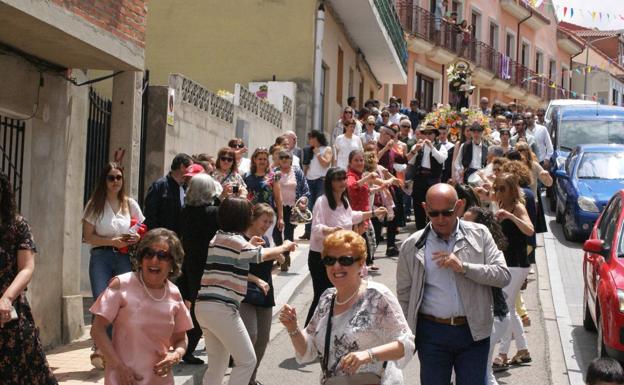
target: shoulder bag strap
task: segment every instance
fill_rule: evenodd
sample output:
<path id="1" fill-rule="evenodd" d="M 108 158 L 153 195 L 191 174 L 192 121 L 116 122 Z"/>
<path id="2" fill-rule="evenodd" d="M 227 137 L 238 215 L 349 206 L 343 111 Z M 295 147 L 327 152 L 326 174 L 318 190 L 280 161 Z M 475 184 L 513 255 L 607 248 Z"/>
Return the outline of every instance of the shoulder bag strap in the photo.
<path id="1" fill-rule="evenodd" d="M 327 378 L 329 377 L 328 373 L 329 349 L 331 341 L 331 334 L 332 324 L 331 319 L 333 315 L 334 304 L 335 300 L 335 294 L 332 298 L 330 308 L 328 315 L 328 319 L 327 324 L 325 339 L 324 353 L 322 358 L 321 365 L 324 377 Z"/>

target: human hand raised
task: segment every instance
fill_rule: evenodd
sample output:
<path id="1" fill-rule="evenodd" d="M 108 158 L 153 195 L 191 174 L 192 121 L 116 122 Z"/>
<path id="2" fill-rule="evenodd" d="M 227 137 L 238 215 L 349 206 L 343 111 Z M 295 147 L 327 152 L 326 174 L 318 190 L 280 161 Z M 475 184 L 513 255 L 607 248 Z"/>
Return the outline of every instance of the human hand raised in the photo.
<path id="1" fill-rule="evenodd" d="M 294 331 L 298 326 L 297 319 L 297 315 L 296 308 L 292 307 L 286 303 L 280 311 L 279 320 L 289 332 Z"/>

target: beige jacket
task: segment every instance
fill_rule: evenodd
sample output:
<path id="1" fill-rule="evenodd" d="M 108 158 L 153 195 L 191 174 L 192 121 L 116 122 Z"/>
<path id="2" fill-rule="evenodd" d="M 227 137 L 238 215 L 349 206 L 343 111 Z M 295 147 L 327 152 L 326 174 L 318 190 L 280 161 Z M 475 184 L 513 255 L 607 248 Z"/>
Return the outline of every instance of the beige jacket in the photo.
<path id="1" fill-rule="evenodd" d="M 456 281 L 471 332 L 475 341 L 489 337 L 491 333 L 493 320 L 491 287 L 505 287 L 510 281 L 511 277 L 502 252 L 497 247 L 488 229 L 480 224 L 460 220 L 456 242 L 453 251 L 463 262 L 467 262 L 467 274 L 456 273 Z M 425 285 L 424 252 L 427 237 L 431 228 L 429 224 L 427 227 L 411 235 L 401 246 L 397 270 L 397 297 L 412 332 L 416 335 L 418 313 L 423 297 Z"/>

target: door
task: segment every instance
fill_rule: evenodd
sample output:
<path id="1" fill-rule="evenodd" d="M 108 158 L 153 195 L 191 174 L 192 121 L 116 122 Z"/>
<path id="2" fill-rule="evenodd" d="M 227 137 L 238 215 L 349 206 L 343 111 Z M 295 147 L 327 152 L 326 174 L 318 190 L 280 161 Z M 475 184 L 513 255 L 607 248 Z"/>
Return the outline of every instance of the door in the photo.
<path id="1" fill-rule="evenodd" d="M 416 82 L 416 94 L 421 104 L 421 108 L 428 112 L 432 110 L 431 109 L 433 104 L 433 79 L 419 73 L 417 73 Z"/>
<path id="2" fill-rule="evenodd" d="M 570 189 L 573 187 L 571 181 L 572 175 L 573 177 L 574 166 L 579 155 L 574 151 L 569 155 L 564 167 L 565 173 L 566 171 L 567 178 L 557 178 L 557 187 L 556 191 L 559 193 L 558 200 L 559 212 L 564 213 L 566 208 L 568 204 L 568 197 L 570 194 Z"/>

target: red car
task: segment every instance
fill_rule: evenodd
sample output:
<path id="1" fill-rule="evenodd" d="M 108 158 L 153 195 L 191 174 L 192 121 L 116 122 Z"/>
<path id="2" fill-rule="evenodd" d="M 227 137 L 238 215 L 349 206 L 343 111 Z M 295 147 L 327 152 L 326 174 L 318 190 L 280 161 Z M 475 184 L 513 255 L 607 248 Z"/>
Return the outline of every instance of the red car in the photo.
<path id="1" fill-rule="evenodd" d="M 609 356 L 624 362 L 624 226 L 624 190 L 620 190 L 612 197 L 594 226 L 589 239 L 585 241 L 583 249 L 585 252 L 583 262 L 584 284 L 584 326 L 586 330 L 597 330 L 598 334 L 597 343 L 599 356 Z"/>

